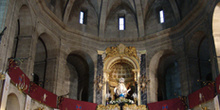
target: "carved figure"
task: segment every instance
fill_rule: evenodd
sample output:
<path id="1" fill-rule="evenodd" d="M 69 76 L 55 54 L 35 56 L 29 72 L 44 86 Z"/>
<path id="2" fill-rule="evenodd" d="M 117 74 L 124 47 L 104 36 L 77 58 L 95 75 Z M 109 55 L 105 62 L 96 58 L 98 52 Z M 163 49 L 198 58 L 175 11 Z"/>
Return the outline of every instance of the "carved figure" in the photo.
<path id="1" fill-rule="evenodd" d="M 128 91 L 124 83 L 124 78 L 120 78 L 119 81 L 119 83 L 117 87 L 115 87 L 114 92 L 115 92 L 117 96 L 125 98 L 123 97 L 127 97 L 126 96 L 130 90 L 130 88 Z"/>

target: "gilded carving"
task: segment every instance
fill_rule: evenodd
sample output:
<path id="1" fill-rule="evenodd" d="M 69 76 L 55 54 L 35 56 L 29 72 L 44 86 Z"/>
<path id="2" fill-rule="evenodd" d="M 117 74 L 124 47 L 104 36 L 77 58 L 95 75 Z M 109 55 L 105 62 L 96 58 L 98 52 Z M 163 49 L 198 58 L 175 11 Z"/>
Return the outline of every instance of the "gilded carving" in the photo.
<path id="1" fill-rule="evenodd" d="M 123 110 L 147 110 L 146 105 L 141 105 L 137 106 L 136 104 L 132 104 L 130 105 L 126 104 L 123 106 Z"/>
<path id="2" fill-rule="evenodd" d="M 125 55 L 129 56 L 134 57 L 137 59 L 137 55 L 136 48 L 134 47 L 126 47 L 125 49 L 125 53 L 124 51 Z"/>
<path id="3" fill-rule="evenodd" d="M 112 57 L 118 55 L 119 52 L 117 47 L 108 47 L 106 50 L 106 58 L 104 59 L 106 59 L 110 57 Z"/>
<path id="4" fill-rule="evenodd" d="M 98 105 L 97 110 L 105 110 L 106 107 L 103 105 Z"/>
<path id="5" fill-rule="evenodd" d="M 147 110 L 146 105 L 139 105 L 137 110 Z"/>
<path id="6" fill-rule="evenodd" d="M 138 108 L 136 104 L 132 104 L 130 105 L 126 104 L 123 106 L 123 110 L 137 110 Z"/>
<path id="7" fill-rule="evenodd" d="M 118 104 L 112 105 L 111 106 L 110 104 L 106 106 L 106 110 L 120 110 L 120 106 Z"/>
<path id="8" fill-rule="evenodd" d="M 123 106 L 123 110 L 148 110 L 146 107 L 146 105 L 141 105 L 137 106 L 136 104 L 130 104 L 132 105 L 126 104 Z M 120 110 L 120 106 L 117 104 L 113 105 L 109 104 L 106 106 L 102 105 L 98 105 L 97 110 Z"/>
<path id="9" fill-rule="evenodd" d="M 109 47 L 105 50 L 106 54 L 105 60 L 110 57 L 119 56 L 126 56 L 133 57 L 137 59 L 138 59 L 137 54 L 136 48 L 134 47 L 130 47 L 132 46 L 126 47 L 125 45 L 121 44 L 119 46 L 115 47 Z"/>

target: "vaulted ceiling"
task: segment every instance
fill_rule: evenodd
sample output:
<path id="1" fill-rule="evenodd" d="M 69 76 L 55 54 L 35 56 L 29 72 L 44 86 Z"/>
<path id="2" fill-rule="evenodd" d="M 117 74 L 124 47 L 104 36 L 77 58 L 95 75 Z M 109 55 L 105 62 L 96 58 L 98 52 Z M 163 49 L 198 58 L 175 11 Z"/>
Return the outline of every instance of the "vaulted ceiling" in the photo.
<path id="1" fill-rule="evenodd" d="M 128 16 L 133 17 L 131 20 L 134 23 L 131 23 L 131 29 L 127 28 L 127 33 L 136 33 L 131 36 L 139 36 L 139 37 L 151 34 L 177 25 L 196 5 L 199 4 L 199 0 L 44 0 L 48 8 L 62 21 L 67 25 L 72 28 L 78 29 L 79 25 L 75 25 L 78 21 L 80 9 L 81 10 L 83 9 L 88 11 L 88 19 L 91 21 L 87 23 L 87 27 L 90 27 L 87 32 L 99 36 L 103 36 L 107 35 L 113 31 L 109 30 L 109 25 L 111 29 L 116 26 L 110 24 L 117 21 L 113 18 L 121 13 L 128 14 Z M 165 10 L 166 25 L 161 26 L 158 21 L 158 11 L 162 9 Z M 130 35 L 125 35 L 128 36 Z"/>

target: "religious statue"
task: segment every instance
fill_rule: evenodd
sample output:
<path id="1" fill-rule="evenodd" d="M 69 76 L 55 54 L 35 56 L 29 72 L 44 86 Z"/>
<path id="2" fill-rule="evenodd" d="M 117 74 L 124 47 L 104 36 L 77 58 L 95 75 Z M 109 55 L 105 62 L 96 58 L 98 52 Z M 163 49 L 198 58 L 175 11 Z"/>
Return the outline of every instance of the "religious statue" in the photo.
<path id="1" fill-rule="evenodd" d="M 117 96 L 125 98 L 128 93 L 130 90 L 130 88 L 128 91 L 124 83 L 124 78 L 120 78 L 119 81 L 119 85 L 118 83 L 117 87 L 114 88 L 114 91 Z"/>

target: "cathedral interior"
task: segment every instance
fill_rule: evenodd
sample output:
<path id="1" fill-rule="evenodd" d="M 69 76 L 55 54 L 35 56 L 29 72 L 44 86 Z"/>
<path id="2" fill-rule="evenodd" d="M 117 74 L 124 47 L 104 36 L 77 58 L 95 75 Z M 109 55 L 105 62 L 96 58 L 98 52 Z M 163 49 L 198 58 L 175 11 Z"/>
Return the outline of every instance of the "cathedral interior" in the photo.
<path id="1" fill-rule="evenodd" d="M 119 78 L 124 78 L 124 83 L 126 87 L 132 86 L 132 92 L 136 94 L 136 105 L 147 105 L 153 103 L 169 100 L 182 97 L 187 97 L 199 90 L 204 91 L 203 88 L 210 84 L 218 85 L 216 78 L 219 76 L 220 62 L 220 27 L 220 0 L 0 0 L 0 88 L 1 110 L 81 110 L 81 108 L 65 109 L 59 107 L 59 100 L 56 104 L 57 107 L 52 106 L 48 106 L 46 101 L 51 99 L 44 93 L 43 97 L 38 100 L 30 95 L 31 99 L 28 98 L 31 90 L 26 91 L 21 84 L 26 83 L 25 76 L 33 83 L 42 88 L 41 92 L 46 91 L 63 98 L 86 102 L 90 104 L 107 105 L 107 96 L 112 100 L 116 100 L 114 89 L 119 83 Z M 191 108 L 190 101 L 186 101 L 185 109 L 200 110 L 220 110 L 215 108 L 220 106 L 215 101 L 220 99 L 220 93 L 215 93 L 216 99 L 213 98 Z M 17 78 L 18 82 L 14 81 L 10 73 L 12 69 L 17 69 L 18 66 L 22 71 L 22 75 Z M 11 62 L 10 58 L 17 64 L 16 68 L 10 68 Z M 12 79 L 8 81 L 6 73 Z M 216 91 L 220 91 L 220 85 Z M 32 87 L 28 84 L 27 88 Z M 201 106 L 208 107 L 205 109 Z"/>

